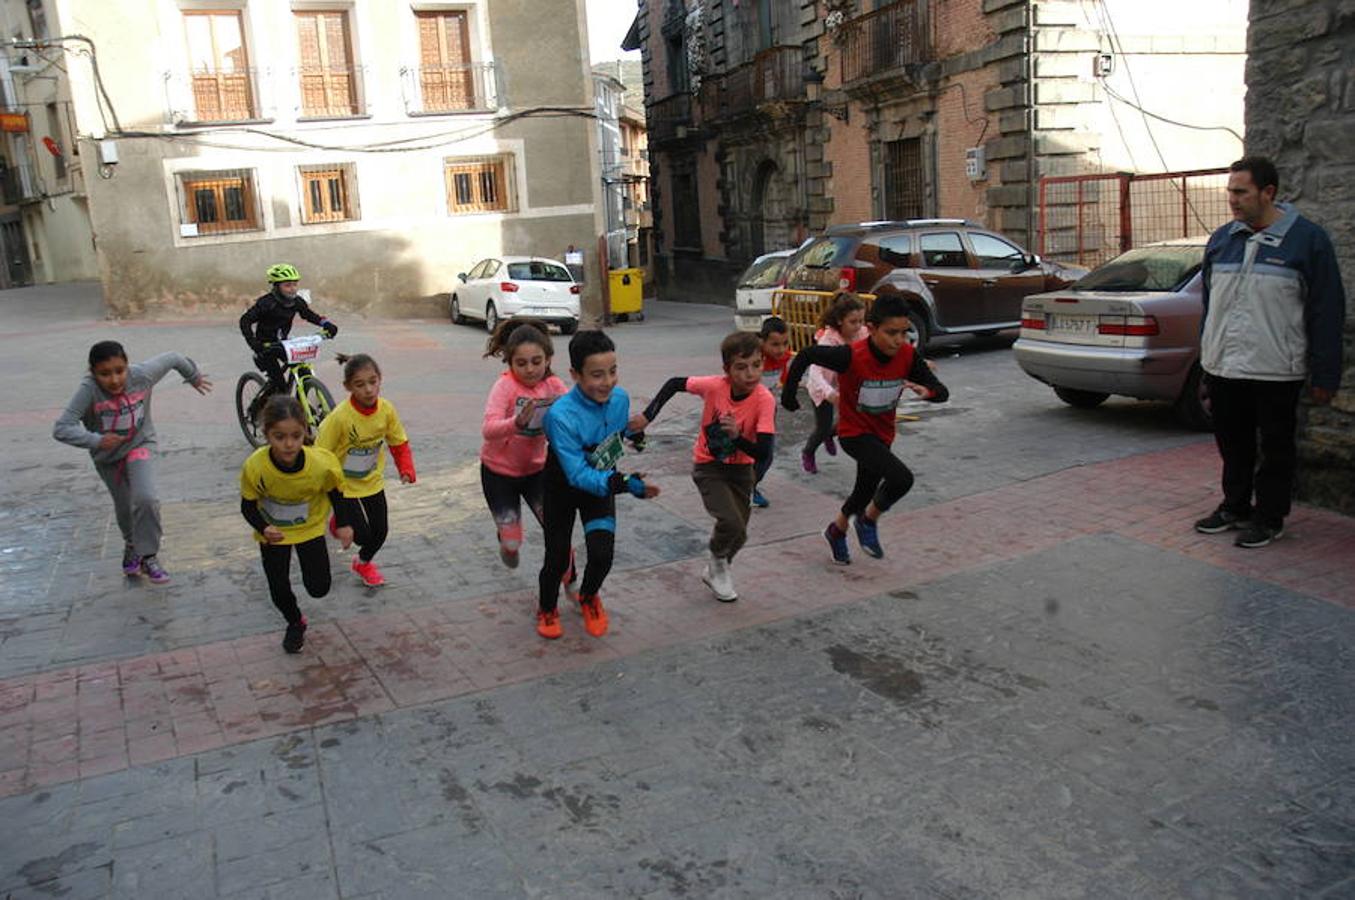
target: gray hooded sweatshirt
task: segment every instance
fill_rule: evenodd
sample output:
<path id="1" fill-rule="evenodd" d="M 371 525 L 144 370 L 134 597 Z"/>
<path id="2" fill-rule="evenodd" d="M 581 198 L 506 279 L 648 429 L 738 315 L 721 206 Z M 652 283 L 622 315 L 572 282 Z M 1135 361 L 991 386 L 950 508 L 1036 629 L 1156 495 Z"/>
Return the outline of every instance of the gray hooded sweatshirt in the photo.
<path id="1" fill-rule="evenodd" d="M 97 465 L 115 465 L 135 449 L 156 444 L 156 432 L 151 416 L 150 402 L 152 389 L 171 369 L 177 371 L 189 384 L 199 376 L 199 369 L 192 360 L 176 352 L 167 352 L 130 366 L 123 392 L 117 395 L 109 394 L 99 387 L 92 374 L 86 374 L 53 428 L 53 436 L 59 441 L 89 450 Z M 102 436 L 110 431 L 130 438 L 110 450 L 98 449 Z"/>

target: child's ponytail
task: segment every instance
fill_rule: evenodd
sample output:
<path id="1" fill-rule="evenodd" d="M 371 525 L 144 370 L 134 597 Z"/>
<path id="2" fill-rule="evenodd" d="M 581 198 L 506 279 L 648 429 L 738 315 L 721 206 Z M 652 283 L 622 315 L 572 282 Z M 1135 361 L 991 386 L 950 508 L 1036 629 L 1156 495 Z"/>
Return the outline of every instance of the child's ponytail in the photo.
<path id="1" fill-rule="evenodd" d="M 553 345 L 546 325 L 538 320 L 517 318 L 503 320 L 488 339 L 483 357 L 499 357 L 505 362 L 509 362 L 518 346 L 525 343 L 531 343 L 539 346 L 548 358 L 553 357 Z"/>
<path id="2" fill-rule="evenodd" d="M 338 353 L 335 357 L 336 361 L 343 367 L 343 382 L 345 386 L 359 372 L 368 367 L 372 368 L 379 378 L 382 374 L 379 366 L 372 356 L 363 353 L 351 354 Z"/>

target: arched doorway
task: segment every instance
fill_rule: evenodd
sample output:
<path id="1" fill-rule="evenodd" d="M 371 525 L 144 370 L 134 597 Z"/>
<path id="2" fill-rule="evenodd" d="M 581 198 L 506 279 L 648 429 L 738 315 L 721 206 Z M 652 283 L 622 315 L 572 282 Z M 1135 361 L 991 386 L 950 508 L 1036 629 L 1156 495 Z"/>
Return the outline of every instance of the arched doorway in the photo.
<path id="1" fill-rule="evenodd" d="M 776 163 L 771 160 L 764 160 L 759 164 L 754 176 L 749 219 L 749 244 L 752 257 L 757 257 L 767 252 L 766 235 L 766 224 L 768 216 L 768 194 L 778 170 Z"/>

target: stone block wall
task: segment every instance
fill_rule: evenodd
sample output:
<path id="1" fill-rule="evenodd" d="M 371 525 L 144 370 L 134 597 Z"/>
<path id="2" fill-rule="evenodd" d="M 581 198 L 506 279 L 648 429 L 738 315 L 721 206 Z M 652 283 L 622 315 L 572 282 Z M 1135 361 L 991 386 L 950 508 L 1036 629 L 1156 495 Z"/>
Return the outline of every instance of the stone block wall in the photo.
<path id="1" fill-rule="evenodd" d="M 1274 158 L 1281 172 L 1280 198 L 1294 202 L 1302 213 L 1327 229 L 1335 245 L 1348 297 L 1345 336 L 1345 367 L 1341 389 L 1330 407 L 1304 407 L 1301 427 L 1299 496 L 1307 501 L 1355 514 L 1355 304 L 1348 299 L 1355 291 L 1355 137 L 1355 3 L 1350 0 L 1251 0 L 1247 66 L 1246 151 Z"/>

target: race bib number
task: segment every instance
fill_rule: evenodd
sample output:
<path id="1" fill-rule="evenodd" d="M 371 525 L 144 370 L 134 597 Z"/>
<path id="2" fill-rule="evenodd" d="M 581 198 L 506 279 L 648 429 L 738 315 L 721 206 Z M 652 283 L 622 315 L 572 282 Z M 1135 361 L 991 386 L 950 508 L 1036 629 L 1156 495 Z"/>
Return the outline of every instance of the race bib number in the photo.
<path id="1" fill-rule="evenodd" d="M 350 478 L 362 478 L 369 474 L 377 465 L 383 445 L 379 443 L 373 447 L 353 447 L 347 451 L 342 466 L 344 476 Z"/>
<path id="2" fill-rule="evenodd" d="M 894 409 L 903 390 L 903 381 L 900 379 L 864 380 L 858 394 L 857 406 L 860 411 L 867 413 L 885 413 Z"/>
<path id="3" fill-rule="evenodd" d="M 322 337 L 318 335 L 308 335 L 294 338 L 288 338 L 281 341 L 288 363 L 296 363 L 313 361 L 318 358 L 322 341 Z"/>
<path id="4" fill-rule="evenodd" d="M 721 461 L 733 455 L 737 450 L 733 440 L 724 429 L 718 420 L 714 420 L 705 426 L 706 441 L 708 450 L 715 459 Z"/>
<path id="5" fill-rule="evenodd" d="M 592 450 L 587 452 L 585 458 L 591 467 L 600 471 L 606 471 L 614 469 L 617 463 L 624 454 L 624 450 L 621 431 L 607 437 Z"/>
<path id="6" fill-rule="evenodd" d="M 310 504 L 307 500 L 299 503 L 286 503 L 270 497 L 264 497 L 260 503 L 261 511 L 265 519 L 269 524 L 280 527 L 296 526 L 304 524 L 310 516 Z"/>
<path id="7" fill-rule="evenodd" d="M 547 411 L 556 397 L 535 399 L 536 405 L 526 426 L 517 430 L 519 434 L 525 436 L 538 436 L 543 434 L 543 422 Z M 519 412 L 527 403 L 532 402 L 532 398 L 524 397 L 517 397 L 515 403 L 515 411 Z"/>

